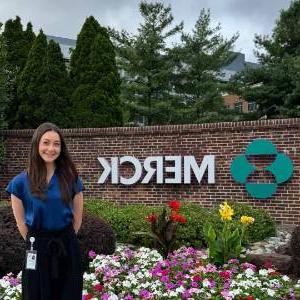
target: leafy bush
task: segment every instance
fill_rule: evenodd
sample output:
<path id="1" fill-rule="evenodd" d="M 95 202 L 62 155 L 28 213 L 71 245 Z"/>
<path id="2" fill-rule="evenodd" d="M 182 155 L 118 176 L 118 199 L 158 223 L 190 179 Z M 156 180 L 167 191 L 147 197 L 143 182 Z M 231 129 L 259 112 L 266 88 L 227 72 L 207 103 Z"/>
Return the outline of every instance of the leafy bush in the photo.
<path id="1" fill-rule="evenodd" d="M 12 272 L 15 274 L 19 273 L 22 268 L 22 264 L 25 256 L 25 243 L 18 231 L 11 207 L 7 205 L 0 207 L 0 278 L 7 273 Z"/>
<path id="2" fill-rule="evenodd" d="M 136 237 L 133 233 L 137 231 L 145 231 L 148 227 L 145 217 L 153 212 L 157 214 L 161 211 L 161 207 L 141 205 L 134 205 L 118 206 L 112 202 L 97 200 L 91 200 L 84 203 L 87 210 L 109 222 L 112 227 L 115 231 L 119 242 L 133 244 L 139 246 L 152 246 L 152 240 L 146 237 Z M 203 228 L 204 224 L 208 221 L 212 224 L 217 227 L 221 225 L 219 219 L 219 213 L 217 208 L 209 209 L 204 208 L 196 204 L 187 204 L 182 202 L 181 213 L 186 217 L 187 221 L 184 226 L 178 226 L 177 237 L 175 244 L 176 248 L 184 245 L 187 246 L 199 247 L 204 244 Z M 233 203 L 232 205 L 235 212 L 235 219 L 237 219 L 237 224 L 242 215 L 248 215 L 255 218 L 255 222 L 247 227 L 245 234 L 244 243 L 258 241 L 275 234 L 275 223 L 268 213 L 262 209 L 254 209 L 247 205 L 243 204 Z"/>
<path id="3" fill-rule="evenodd" d="M 248 205 L 240 203 L 233 203 L 232 205 L 235 212 L 236 219 L 240 219 L 241 215 L 247 215 L 252 216 L 255 220 L 253 224 L 249 225 L 245 233 L 245 238 L 246 242 L 250 243 L 260 241 L 270 236 L 274 236 L 276 233 L 276 226 L 275 221 L 266 210 L 259 208 L 253 208 Z"/>
<path id="4" fill-rule="evenodd" d="M 95 216 L 85 212 L 83 215 L 82 225 L 78 234 L 78 238 L 80 245 L 82 253 L 82 260 L 84 269 L 87 269 L 89 264 L 88 254 L 90 250 L 92 250 L 99 254 L 109 255 L 114 253 L 116 246 L 116 237 L 114 232 L 111 226 L 101 218 Z"/>
<path id="5" fill-rule="evenodd" d="M 22 268 L 23 261 L 25 256 L 25 243 L 18 230 L 12 211 L 11 207 L 7 205 L 0 206 L 0 278 L 7 273 L 12 272 L 15 274 L 19 273 Z M 78 237 L 82 252 L 82 262 L 85 269 L 87 269 L 89 261 L 88 260 L 88 251 L 93 249 L 96 253 L 103 254 L 111 254 L 114 252 L 116 245 L 116 237 L 110 225 L 103 220 L 92 215 L 85 213 L 83 217 L 83 223 L 78 235 Z"/>

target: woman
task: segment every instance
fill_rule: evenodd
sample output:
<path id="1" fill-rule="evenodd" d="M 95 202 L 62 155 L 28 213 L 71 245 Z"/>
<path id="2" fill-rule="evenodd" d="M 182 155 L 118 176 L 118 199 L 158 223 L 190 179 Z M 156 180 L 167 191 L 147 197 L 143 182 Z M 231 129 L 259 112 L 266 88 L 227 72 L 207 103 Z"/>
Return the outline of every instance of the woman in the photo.
<path id="1" fill-rule="evenodd" d="M 22 300 L 82 300 L 82 275 L 80 251 L 76 235 L 81 225 L 83 208 L 83 186 L 67 149 L 62 133 L 56 125 L 49 123 L 44 123 L 37 128 L 32 139 L 27 171 L 22 172 L 12 179 L 6 190 L 11 196 L 12 207 L 18 228 L 26 243 L 27 249 L 22 275 Z"/>

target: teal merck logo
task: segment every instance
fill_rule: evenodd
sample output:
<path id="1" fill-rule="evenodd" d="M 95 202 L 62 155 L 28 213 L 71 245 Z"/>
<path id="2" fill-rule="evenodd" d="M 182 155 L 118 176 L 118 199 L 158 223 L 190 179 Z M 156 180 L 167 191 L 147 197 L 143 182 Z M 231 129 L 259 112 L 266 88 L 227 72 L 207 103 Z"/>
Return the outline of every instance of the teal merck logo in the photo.
<path id="1" fill-rule="evenodd" d="M 278 184 L 285 182 L 292 176 L 293 170 L 293 164 L 290 158 L 286 154 L 278 152 L 274 144 L 268 140 L 264 139 L 256 139 L 248 145 L 246 149 L 245 154 L 239 155 L 235 157 L 231 164 L 231 173 L 234 180 L 242 184 L 244 184 L 247 191 L 251 196 L 255 198 L 264 199 L 272 196 L 276 192 Z M 275 182 L 267 183 L 248 182 L 249 177 L 256 171 L 268 171 L 274 176 Z M 274 155 L 275 159 L 272 163 L 262 168 L 258 168 L 254 165 L 248 161 L 247 156 L 260 156 L 262 155 Z"/>

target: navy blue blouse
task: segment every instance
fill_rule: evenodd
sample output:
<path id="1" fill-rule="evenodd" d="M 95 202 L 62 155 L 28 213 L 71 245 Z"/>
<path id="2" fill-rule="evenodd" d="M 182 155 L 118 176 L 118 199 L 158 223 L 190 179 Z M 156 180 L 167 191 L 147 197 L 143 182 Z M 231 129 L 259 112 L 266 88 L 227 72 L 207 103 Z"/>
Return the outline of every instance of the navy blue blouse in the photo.
<path id="1" fill-rule="evenodd" d="M 66 205 L 63 201 L 59 185 L 58 175 L 54 173 L 49 183 L 45 194 L 46 198 L 44 201 L 33 195 L 30 190 L 29 180 L 27 172 L 24 171 L 19 174 L 10 181 L 6 189 L 9 194 L 13 194 L 21 200 L 23 204 L 25 212 L 25 223 L 30 229 L 39 230 L 59 230 L 71 224 L 73 220 L 73 209 L 70 205 Z M 76 184 L 77 186 L 77 193 L 78 193 L 84 190 L 82 181 L 79 177 Z"/>

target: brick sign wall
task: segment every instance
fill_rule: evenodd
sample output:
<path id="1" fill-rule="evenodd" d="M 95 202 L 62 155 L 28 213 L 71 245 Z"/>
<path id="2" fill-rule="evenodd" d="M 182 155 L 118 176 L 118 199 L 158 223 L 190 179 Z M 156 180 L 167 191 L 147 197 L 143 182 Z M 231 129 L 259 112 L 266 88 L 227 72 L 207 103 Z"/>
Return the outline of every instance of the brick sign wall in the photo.
<path id="1" fill-rule="evenodd" d="M 69 149 L 83 179 L 86 188 L 85 197 L 90 198 L 108 199 L 115 202 L 125 204 L 130 203 L 161 204 L 172 199 L 177 199 L 200 204 L 206 207 L 214 206 L 225 200 L 242 202 L 267 209 L 274 216 L 278 222 L 286 224 L 300 224 L 300 119 L 287 119 L 283 120 L 271 120 L 229 123 L 220 123 L 196 125 L 184 125 L 135 128 L 76 129 L 63 130 Z M 147 184 L 139 183 L 129 186 L 111 184 L 110 178 L 103 184 L 97 183 L 103 169 L 96 157 L 104 157 L 108 159 L 112 157 L 133 156 L 141 161 L 150 156 L 161 156 L 190 155 L 195 156 L 197 163 L 201 164 L 203 155 L 215 155 L 215 184 L 207 184 L 207 174 L 205 174 L 200 185 L 194 177 L 191 184 L 157 184 L 155 177 Z M 248 144 L 259 137 L 270 140 L 277 148 L 279 152 L 284 152 L 292 159 L 294 166 L 293 177 L 288 181 L 277 188 L 275 195 L 268 199 L 262 200 L 256 200 L 248 195 L 244 187 L 233 180 L 230 174 L 230 164 L 236 155 L 244 153 Z M 9 131 L 0 131 L 0 135 L 5 136 L 6 152 L 4 164 L 1 169 L 1 198 L 3 199 L 7 197 L 3 191 L 8 181 L 15 175 L 26 167 L 29 144 L 33 130 L 11 130 Z M 124 163 L 119 172 L 125 177 L 131 176 L 134 170 Z M 265 157 L 258 164 L 268 163 L 273 157 Z M 262 175 L 258 173 L 252 177 L 256 180 L 261 180 Z M 270 174 L 263 174 L 269 180 Z"/>

